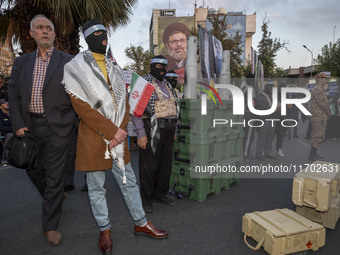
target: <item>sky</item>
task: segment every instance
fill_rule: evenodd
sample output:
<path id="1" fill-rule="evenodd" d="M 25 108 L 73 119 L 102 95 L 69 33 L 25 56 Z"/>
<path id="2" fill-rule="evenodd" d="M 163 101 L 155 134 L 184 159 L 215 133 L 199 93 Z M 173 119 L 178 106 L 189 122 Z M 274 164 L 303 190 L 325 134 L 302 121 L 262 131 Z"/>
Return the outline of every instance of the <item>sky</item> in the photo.
<path id="1" fill-rule="evenodd" d="M 269 30 L 272 34 L 272 38 L 279 38 L 281 42 L 287 42 L 290 53 L 283 49 L 279 50 L 276 60 L 276 64 L 280 67 L 286 69 L 290 66 L 294 68 L 311 65 L 312 54 L 301 45 L 306 45 L 312 52 L 315 59 L 321 52 L 322 47 L 340 38 L 340 5 L 338 1 L 334 0 L 224 0 L 197 0 L 197 7 L 202 6 L 217 9 L 221 7 L 225 8 L 227 12 L 231 11 L 238 12 L 242 11 L 246 14 L 252 14 L 256 11 L 256 32 L 253 36 L 253 49 L 258 50 L 258 43 L 261 39 L 262 34 L 261 27 L 266 13 L 269 18 Z M 128 59 L 124 53 L 124 49 L 131 45 L 138 46 L 142 46 L 145 50 L 149 50 L 149 30 L 152 12 L 152 9 L 176 9 L 176 16 L 193 16 L 195 0 L 139 0 L 138 5 L 133 10 L 133 14 L 128 25 L 117 29 L 110 34 L 109 41 L 113 54 L 119 65 L 123 67 L 128 63 Z"/>

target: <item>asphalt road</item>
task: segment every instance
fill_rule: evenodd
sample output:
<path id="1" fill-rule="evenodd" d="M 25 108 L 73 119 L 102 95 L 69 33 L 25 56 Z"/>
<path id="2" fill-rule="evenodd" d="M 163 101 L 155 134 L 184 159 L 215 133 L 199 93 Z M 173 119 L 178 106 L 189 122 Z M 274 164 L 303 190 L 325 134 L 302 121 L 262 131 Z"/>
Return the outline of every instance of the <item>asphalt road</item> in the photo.
<path id="1" fill-rule="evenodd" d="M 108 171 L 106 184 L 108 204 L 112 226 L 113 254 L 129 255 L 134 254 L 162 254 L 166 255 L 207 254 L 267 254 L 262 247 L 259 251 L 252 251 L 243 243 L 243 234 L 241 230 L 242 217 L 245 213 L 283 208 L 296 209 L 291 200 L 292 194 L 292 178 L 270 178 L 265 175 L 261 178 L 242 178 L 239 184 L 232 185 L 229 190 L 224 190 L 218 195 L 209 195 L 206 201 L 202 203 L 186 198 L 176 200 L 176 205 L 171 207 L 159 204 L 154 204 L 154 212 L 146 216 L 158 227 L 169 231 L 169 238 L 164 240 L 155 240 L 145 237 L 138 237 L 133 235 L 133 223 L 112 174 Z M 92 216 L 87 194 L 80 191 L 84 183 L 84 173 L 76 172 L 75 179 L 76 189 L 70 192 L 64 203 L 62 216 L 59 229 L 64 237 L 61 245 L 54 247 L 49 246 L 41 231 L 41 198 L 27 177 L 25 171 L 8 166 L 0 168 L 0 255 L 22 254 L 29 255 L 37 254 L 66 255 L 84 255 L 101 254 L 98 245 L 99 231 Z M 289 140 L 285 139 L 283 149 L 286 156 L 278 160 L 273 160 L 266 162 L 275 165 L 284 164 L 293 164 L 297 165 L 308 163 L 309 141 L 304 139 L 307 124 L 300 124 L 297 139 Z M 336 230 L 327 230 L 326 237 L 326 245 L 317 251 L 303 252 L 299 254 L 340 254 L 340 227 L 339 222 Z M 340 141 L 331 141 L 321 144 L 319 151 L 328 161 L 340 163 Z M 138 150 L 133 150 L 132 155 L 134 169 L 138 174 Z M 259 164 L 257 161 L 248 164 Z"/>

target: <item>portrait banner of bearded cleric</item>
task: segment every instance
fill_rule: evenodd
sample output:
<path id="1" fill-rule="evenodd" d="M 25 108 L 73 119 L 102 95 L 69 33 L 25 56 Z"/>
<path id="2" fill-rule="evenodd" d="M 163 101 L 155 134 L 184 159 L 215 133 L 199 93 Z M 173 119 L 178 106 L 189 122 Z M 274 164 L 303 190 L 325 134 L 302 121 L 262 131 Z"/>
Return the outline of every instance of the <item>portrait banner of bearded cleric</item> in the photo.
<path id="1" fill-rule="evenodd" d="M 190 31 L 187 25 L 179 22 L 175 22 L 170 24 L 165 27 L 162 38 L 162 41 L 164 45 L 164 48 L 162 52 L 168 62 L 168 70 L 175 70 L 178 75 L 178 82 L 183 85 L 184 79 L 185 67 L 187 55 L 187 46 L 188 48 L 187 40 L 190 35 Z"/>

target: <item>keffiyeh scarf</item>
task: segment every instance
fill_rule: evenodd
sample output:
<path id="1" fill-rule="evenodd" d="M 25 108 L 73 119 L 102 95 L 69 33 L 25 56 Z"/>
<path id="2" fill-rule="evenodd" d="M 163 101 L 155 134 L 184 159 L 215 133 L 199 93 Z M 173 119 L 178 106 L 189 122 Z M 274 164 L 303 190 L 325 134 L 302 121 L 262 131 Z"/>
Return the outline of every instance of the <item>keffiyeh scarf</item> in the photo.
<path id="1" fill-rule="evenodd" d="M 155 154 L 157 146 L 159 142 L 160 138 L 160 130 L 158 126 L 156 117 L 155 112 L 155 98 L 154 94 L 157 93 L 154 91 L 151 96 L 149 100 L 148 104 L 144 112 L 144 114 L 151 118 L 151 128 L 150 132 L 151 142 L 151 147 L 153 154 Z M 172 89 L 170 82 L 169 84 L 164 78 L 163 80 L 164 84 L 168 87 L 175 99 L 176 98 L 177 98 L 176 92 Z M 153 84 L 153 79 L 156 79 L 150 74 L 148 74 L 142 77 L 150 83 Z M 178 107 L 177 109 L 177 116 L 178 114 Z"/>
<path id="2" fill-rule="evenodd" d="M 105 117 L 113 122 L 116 126 L 120 126 L 124 117 L 126 109 L 126 93 L 125 84 L 121 68 L 106 57 L 105 59 L 108 76 L 114 95 L 116 102 L 114 102 L 109 86 L 90 50 L 80 53 L 64 66 L 64 76 L 63 83 L 67 92 L 68 93 L 85 102 Z M 110 153 L 108 149 L 110 143 L 111 142 L 103 138 L 106 145 L 105 159 L 113 158 L 114 162 L 123 172 L 123 183 L 126 183 L 124 157 L 124 142 L 112 148 Z"/>

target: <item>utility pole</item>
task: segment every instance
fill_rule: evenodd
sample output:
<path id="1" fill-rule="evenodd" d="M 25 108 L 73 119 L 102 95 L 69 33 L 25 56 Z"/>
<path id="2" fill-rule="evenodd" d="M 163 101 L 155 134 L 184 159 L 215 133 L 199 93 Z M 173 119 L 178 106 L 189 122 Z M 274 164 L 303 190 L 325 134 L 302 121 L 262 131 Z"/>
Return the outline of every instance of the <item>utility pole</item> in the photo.
<path id="1" fill-rule="evenodd" d="M 197 37 L 195 36 L 190 36 L 188 39 L 188 44 L 187 57 L 185 67 L 185 80 L 186 80 L 184 88 L 184 98 L 189 99 L 196 99 L 197 97 L 197 74 L 198 70 L 197 63 Z"/>
<path id="2" fill-rule="evenodd" d="M 308 46 L 304 45 L 302 46 L 307 49 L 311 54 L 311 59 L 312 57 L 311 62 L 311 77 L 312 79 L 313 67 L 313 54 L 311 50 L 306 47 Z"/>
<path id="3" fill-rule="evenodd" d="M 336 26 L 335 24 L 333 31 L 333 45 L 335 41 L 335 34 Z"/>

